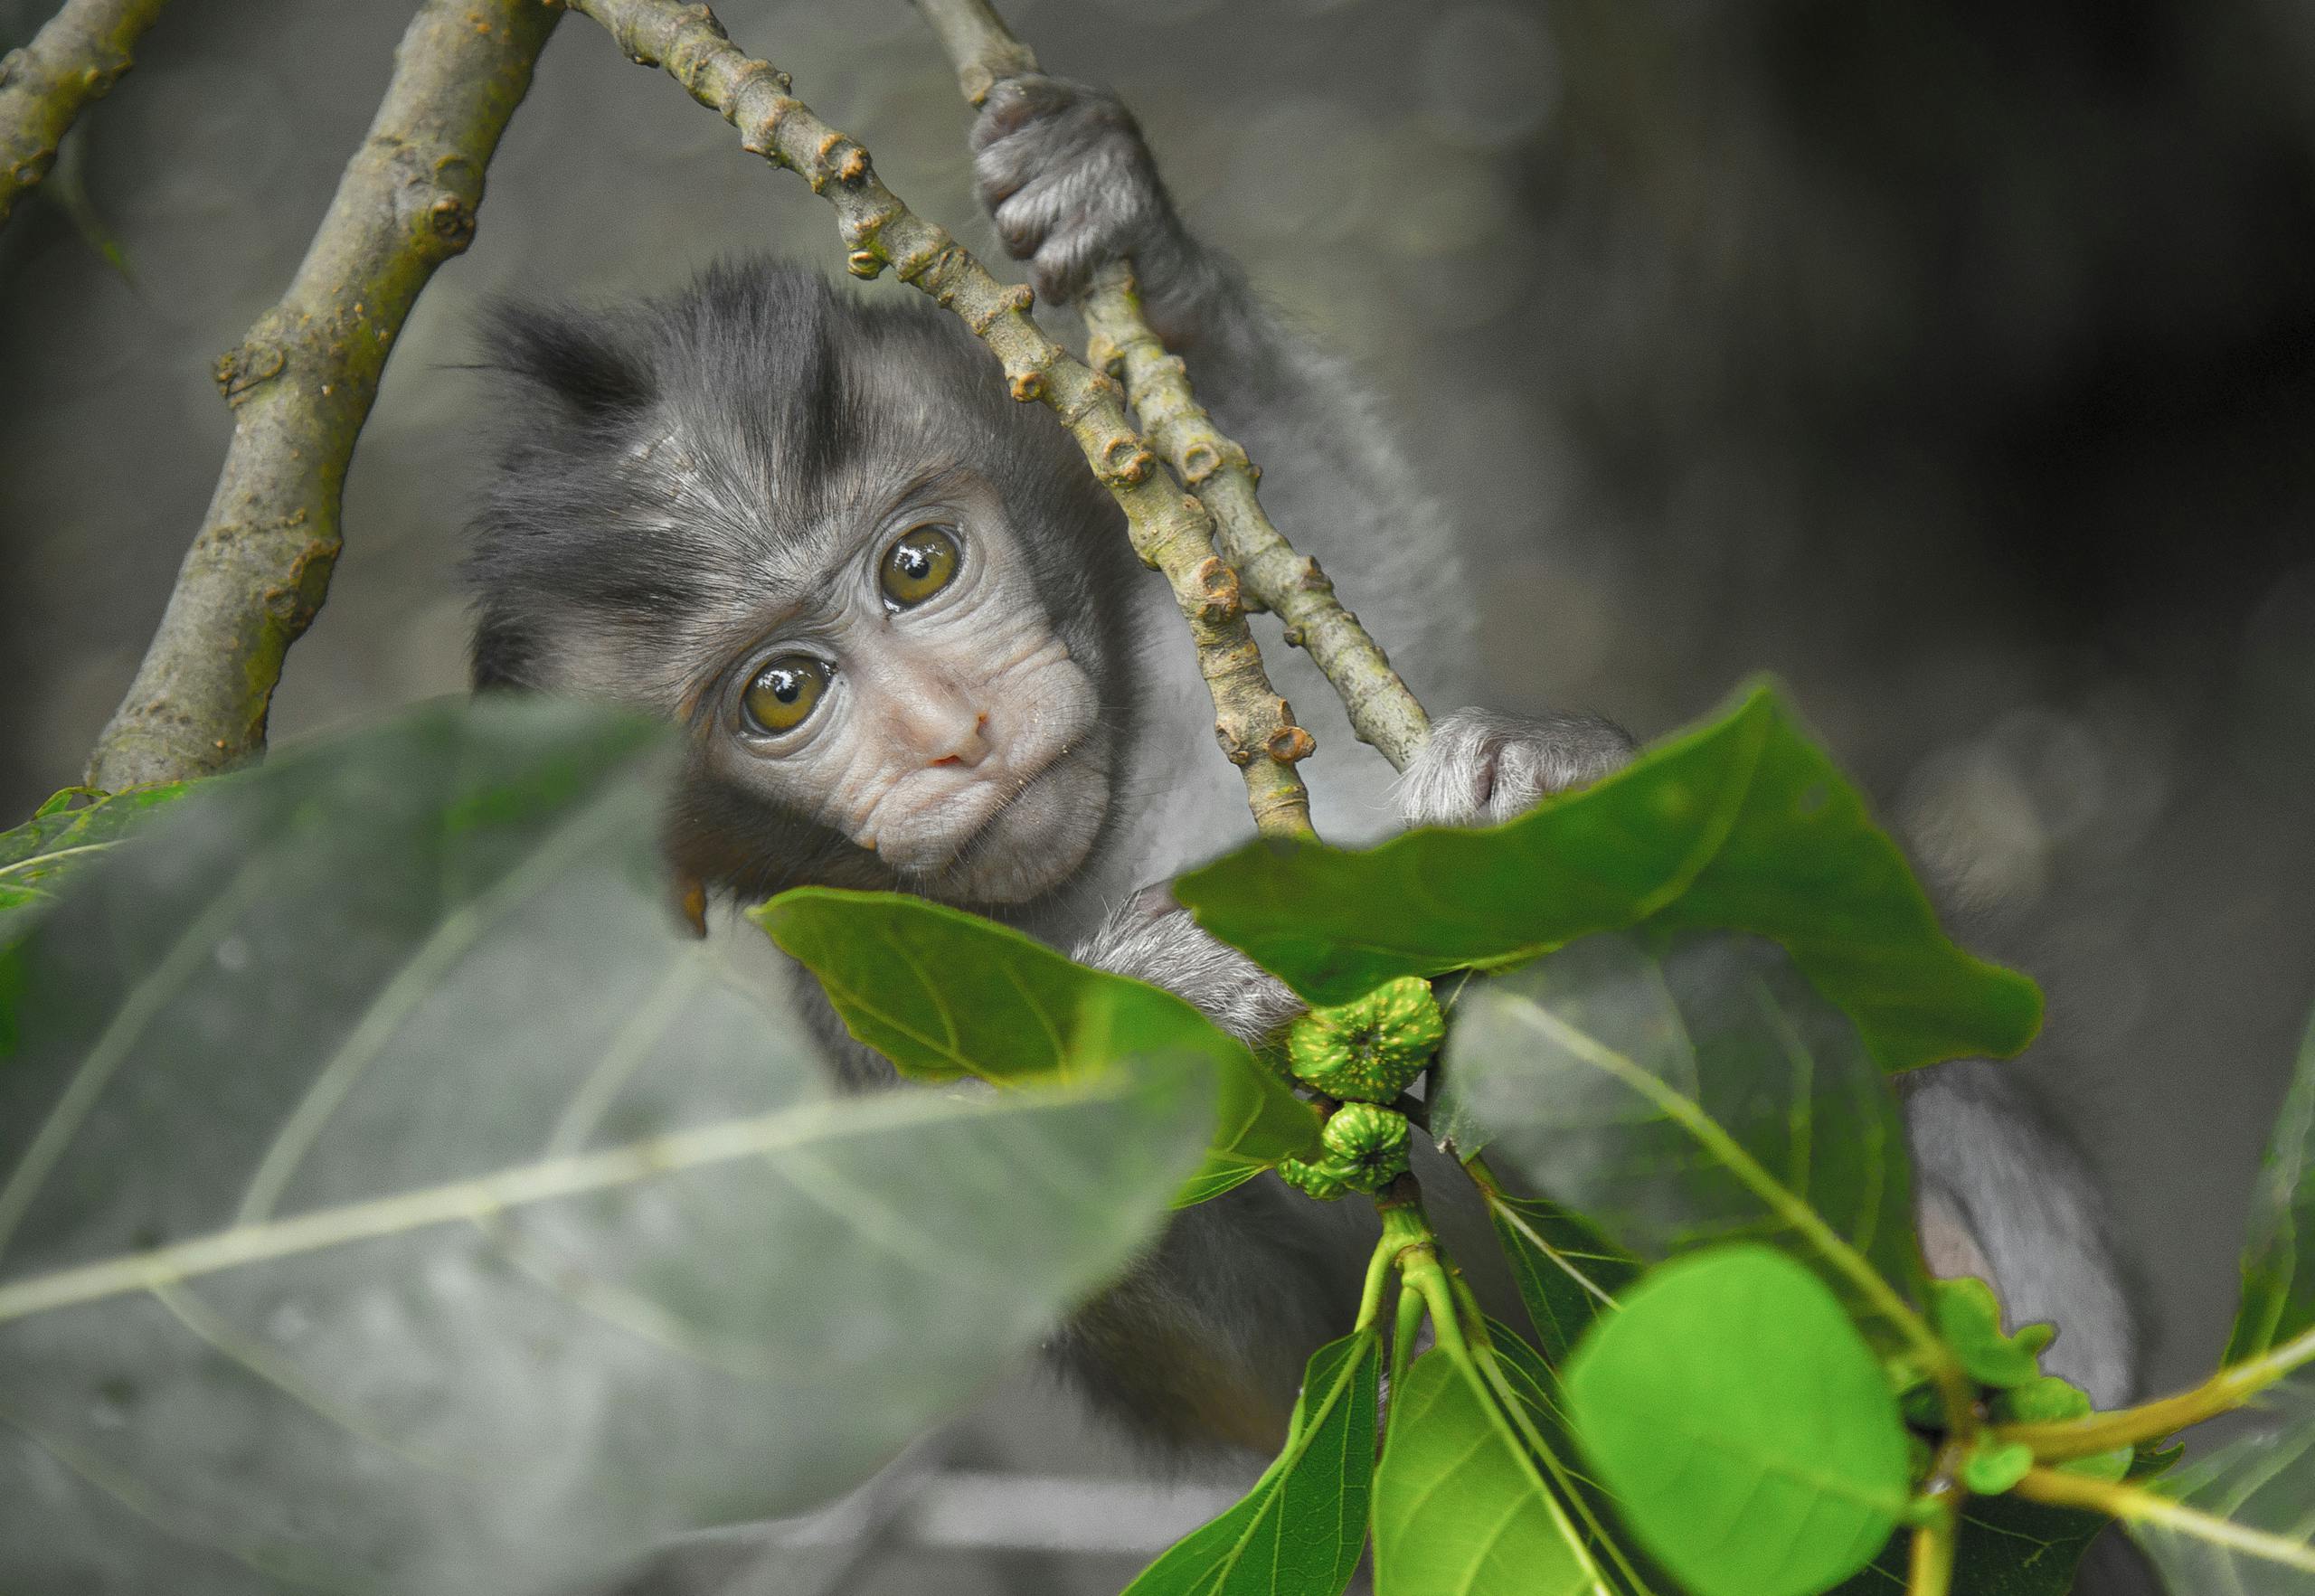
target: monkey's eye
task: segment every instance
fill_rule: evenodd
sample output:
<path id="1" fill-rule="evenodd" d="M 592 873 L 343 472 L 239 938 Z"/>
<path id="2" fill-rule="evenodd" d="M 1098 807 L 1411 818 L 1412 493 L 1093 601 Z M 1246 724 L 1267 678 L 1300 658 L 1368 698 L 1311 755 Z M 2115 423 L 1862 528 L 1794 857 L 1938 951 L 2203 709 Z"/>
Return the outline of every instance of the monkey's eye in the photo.
<path id="1" fill-rule="evenodd" d="M 811 713 L 825 693 L 832 674 L 827 663 L 805 654 L 780 655 L 766 664 L 750 685 L 742 698 L 744 713 L 755 730 L 767 733 L 783 733 L 801 724 Z"/>
<path id="2" fill-rule="evenodd" d="M 958 543 L 949 529 L 927 524 L 905 534 L 887 548 L 880 565 L 880 582 L 887 601 L 896 608 L 906 609 L 925 601 L 953 581 L 962 556 Z"/>

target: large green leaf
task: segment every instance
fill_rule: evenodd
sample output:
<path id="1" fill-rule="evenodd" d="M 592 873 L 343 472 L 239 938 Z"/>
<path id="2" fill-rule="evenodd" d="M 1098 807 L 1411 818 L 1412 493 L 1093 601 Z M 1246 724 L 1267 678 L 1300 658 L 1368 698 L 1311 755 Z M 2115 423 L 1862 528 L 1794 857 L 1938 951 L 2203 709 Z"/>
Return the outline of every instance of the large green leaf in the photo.
<path id="1" fill-rule="evenodd" d="M 1211 1091 L 1193 1072 L 1120 1068 L 1045 1093 L 830 1095 L 798 1017 L 764 1003 L 730 961 L 757 945 L 694 942 L 673 926 L 654 849 L 659 738 L 645 727 L 564 705 L 495 704 L 436 709 L 348 743 L 296 752 L 193 797 L 80 876 L 0 966 L 14 1040 L 0 1064 L 0 1589 L 217 1595 L 317 1589 L 430 1595 L 530 1591 L 592 1571 L 666 1533 L 798 1509 L 843 1489 L 975 1393 L 1149 1239 L 1208 1133 Z"/>
<path id="2" fill-rule="evenodd" d="M 1177 881 L 1175 892 L 1213 934 L 1241 948 L 1315 1004 L 1343 1003 L 1392 977 L 1514 963 L 1596 932 L 1638 925 L 1756 932 L 1785 944 L 1801 971 L 1855 1021 L 1874 1057 L 1893 1071 L 1963 1055 L 2009 1055 L 2026 1045 L 2040 1024 L 2040 996 L 2029 979 L 1965 955 L 1945 937 L 1895 844 L 1873 822 L 1861 798 L 1772 692 L 1756 688 L 1725 717 L 1657 746 L 1625 770 L 1496 828 L 1416 832 L 1362 853 L 1284 840 L 1259 842 Z"/>
<path id="3" fill-rule="evenodd" d="M 1365 1543 L 1375 1450 L 1379 1338 L 1372 1327 L 1321 1346 L 1309 1360 L 1285 1448 L 1246 1497 L 1168 1550 L 1129 1586 L 1126 1596 L 1338 1596 L 1351 1578 Z"/>
<path id="4" fill-rule="evenodd" d="M 2262 1394 L 2261 1405 L 2268 1410 L 2260 1431 L 2228 1442 L 2151 1486 L 2152 1491 L 2184 1509 L 2173 1516 L 2156 1512 L 2125 1519 L 2131 1535 L 2159 1569 L 2173 1596 L 2304 1596 L 2315 1591 L 2315 1377 L 2303 1373 Z"/>
<path id="5" fill-rule="evenodd" d="M 1205 1161 L 1176 1200 L 1185 1204 L 1216 1196 L 1289 1157 L 1317 1157 L 1318 1117 L 1280 1077 L 1183 999 L 1157 987 L 1074 963 L 1022 933 L 963 911 L 901 894 L 800 888 L 781 894 L 752 912 L 781 949 L 816 974 L 852 1034 L 910 1075 L 929 1081 L 973 1076 L 1008 1086 L 1101 1067 L 1119 1058 L 1164 1056 L 1205 1062 L 1218 1083 L 1214 1140 Z"/>
<path id="6" fill-rule="evenodd" d="M 1449 1068 L 1495 1138 L 1488 1157 L 1651 1260 L 1738 1235 L 1773 1242 L 1814 1267 L 1861 1318 L 1884 1321 L 1890 1306 L 1859 1279 L 1859 1261 L 1906 1299 L 1922 1300 L 1923 1270 L 1912 1222 L 1909 1166 L 1895 1098 L 1850 1024 L 1797 974 L 1774 945 L 1756 939 L 1690 932 L 1653 951 L 1628 934 L 1591 938 L 1521 968 L 1476 984 L 1447 1043 Z"/>
<path id="7" fill-rule="evenodd" d="M 1393 1400 L 1384 1451 L 1375 1479 L 1374 1518 L 1376 1589 L 1389 1596 L 1617 1596 L 1594 1562 L 1580 1529 L 1544 1484 L 1536 1464 L 1489 1414 L 1488 1407 L 1444 1350 L 1434 1350 L 1415 1360 Z"/>
<path id="8" fill-rule="evenodd" d="M 0 833 L 0 945 L 16 940 L 28 929 L 38 910 L 53 902 L 59 883 L 118 844 L 131 828 L 190 789 L 189 782 L 148 786 L 113 795 L 88 788 L 67 789 L 54 795 L 24 825 Z"/>
<path id="9" fill-rule="evenodd" d="M 2315 1022 L 2310 1022 L 2254 1188 L 2242 1265 L 2242 1295 L 2225 1363 L 2244 1362 L 2315 1326 Z"/>
<path id="10" fill-rule="evenodd" d="M 1624 1294 L 1618 1312 L 1597 1322 L 1568 1365 L 1564 1384 L 1578 1438 L 1640 1543 L 1696 1596 L 1810 1596 L 1864 1567 L 1893 1532 L 1909 1496 L 1907 1437 L 1879 1361 L 1818 1279 L 1780 1251 L 1740 1243 L 1666 1264 Z"/>

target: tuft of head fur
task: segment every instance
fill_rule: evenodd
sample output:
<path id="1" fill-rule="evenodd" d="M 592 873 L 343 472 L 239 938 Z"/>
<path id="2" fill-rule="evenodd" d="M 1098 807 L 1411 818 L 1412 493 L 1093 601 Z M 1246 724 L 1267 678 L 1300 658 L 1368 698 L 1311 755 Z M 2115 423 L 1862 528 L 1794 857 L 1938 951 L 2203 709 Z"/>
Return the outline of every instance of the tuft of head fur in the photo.
<path id="1" fill-rule="evenodd" d="M 920 300 L 867 305 L 807 269 L 766 260 L 713 267 L 680 293 L 640 306 L 595 312 L 502 302 L 486 318 L 484 366 L 499 379 L 496 461 L 476 523 L 467 575 L 478 609 L 472 674 L 477 686 L 591 686 L 558 646 L 577 638 L 632 640 L 647 650 L 707 611 L 742 603 L 769 573 L 808 571 L 827 522 L 854 502 L 944 462 L 967 464 L 992 482 L 1013 513 L 1040 530 L 1038 589 L 1066 642 L 1120 636 L 1125 590 L 1136 574 L 1119 512 L 1054 416 L 1008 398 L 996 358 L 947 314 Z"/>

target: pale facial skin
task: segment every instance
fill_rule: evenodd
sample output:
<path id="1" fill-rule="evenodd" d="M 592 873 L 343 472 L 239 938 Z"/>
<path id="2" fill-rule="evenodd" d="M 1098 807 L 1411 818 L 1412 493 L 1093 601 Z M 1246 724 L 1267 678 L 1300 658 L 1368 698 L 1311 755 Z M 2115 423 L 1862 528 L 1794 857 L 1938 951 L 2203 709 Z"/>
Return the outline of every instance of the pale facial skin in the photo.
<path id="1" fill-rule="evenodd" d="M 962 903 L 1019 903 L 1068 880 L 1085 862 L 1110 804 L 1110 751 L 1094 685 L 1049 625 L 1000 501 L 980 480 L 958 472 L 904 497 L 840 545 L 808 595 L 769 617 L 701 687 L 693 724 L 711 766 L 726 780 L 812 817 L 881 857 L 914 892 Z"/>

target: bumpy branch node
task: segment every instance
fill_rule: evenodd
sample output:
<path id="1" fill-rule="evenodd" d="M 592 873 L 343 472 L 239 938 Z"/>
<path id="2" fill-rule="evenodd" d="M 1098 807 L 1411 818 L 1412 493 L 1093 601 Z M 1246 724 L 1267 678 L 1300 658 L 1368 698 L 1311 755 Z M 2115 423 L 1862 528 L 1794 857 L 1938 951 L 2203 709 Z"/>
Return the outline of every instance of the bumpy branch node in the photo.
<path id="1" fill-rule="evenodd" d="M 912 213 L 878 178 L 865 149 L 823 123 L 789 92 L 789 77 L 733 46 L 706 5 L 664 0 L 569 0 L 570 5 L 604 25 L 632 61 L 659 66 L 741 131 L 742 146 L 797 173 L 836 210 L 850 270 L 872 278 L 887 268 L 956 315 L 997 354 L 1015 398 L 1044 401 L 1058 414 L 1126 515 L 1133 547 L 1144 562 L 1164 573 L 1189 628 L 1215 710 L 1217 736 L 1224 752 L 1243 772 L 1256 827 L 1265 835 L 1309 836 L 1307 795 L 1293 765 L 1316 746 L 1271 685 L 1244 617 L 1235 575 L 1214 554 L 1212 515 L 1197 499 L 1183 494 L 1131 428 L 1118 383 L 1072 357 L 1029 317 L 1030 290 L 1000 283 L 943 229 Z"/>
<path id="2" fill-rule="evenodd" d="M 89 102 L 106 94 L 132 64 L 131 47 L 162 11 L 167 0 L 71 0 L 23 47 L 0 59 L 0 223 L 5 223 L 19 196 L 42 182 L 53 162 L 61 141 Z"/>
<path id="3" fill-rule="evenodd" d="M 1223 434 L 1196 399 L 1182 360 L 1168 354 L 1142 314 L 1130 271 L 1120 263 L 1096 273 L 1080 305 L 1091 335 L 1089 356 L 1095 366 L 1121 375 L 1129 403 L 1148 438 L 1214 519 L 1216 548 L 1237 571 L 1253 605 L 1279 616 L 1289 645 L 1305 647 L 1342 699 L 1355 734 L 1403 770 L 1431 734 L 1428 715 L 1379 647 L 1340 601 L 1315 560 L 1299 555 L 1261 509 L 1255 489 L 1260 474 L 1239 445 Z M 997 81 L 1038 70 L 1034 53 L 1014 38 L 986 0 L 915 0 L 956 66 L 959 85 L 972 104 L 980 105 Z"/>
<path id="4" fill-rule="evenodd" d="M 352 159 L 288 292 L 216 366 L 217 382 L 235 416 L 234 436 L 213 499 L 138 674 L 92 755 L 89 782 L 109 789 L 213 772 L 262 751 L 268 708 L 286 653 L 320 609 L 341 543 L 339 523 L 344 475 L 392 347 L 415 299 L 438 266 L 470 243 L 489 156 L 530 82 L 534 61 L 561 13 L 540 0 L 427 0 L 398 46 L 394 76 L 362 147 Z"/>

